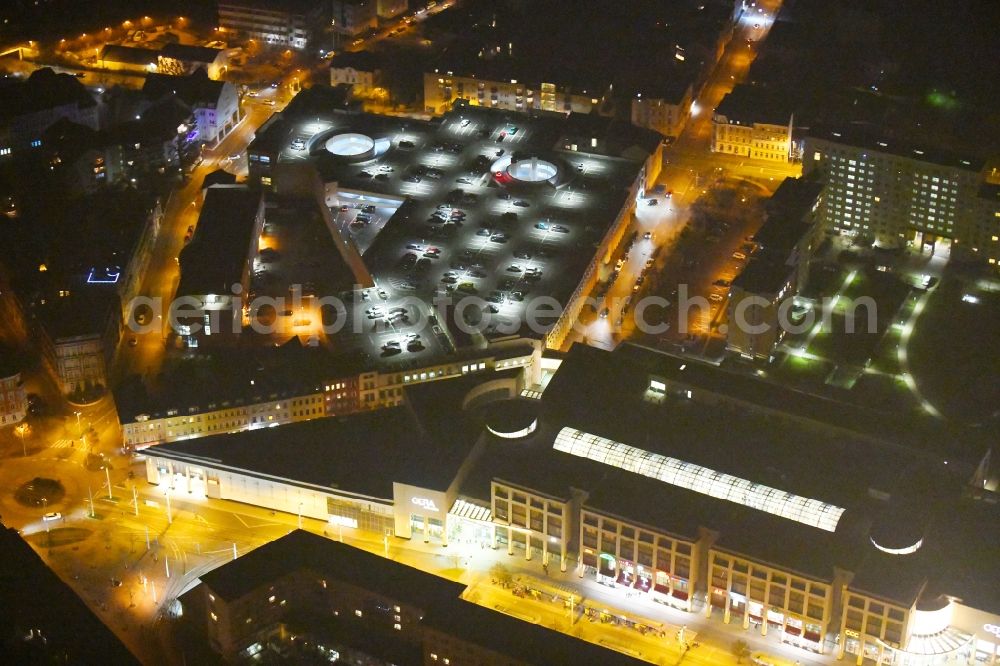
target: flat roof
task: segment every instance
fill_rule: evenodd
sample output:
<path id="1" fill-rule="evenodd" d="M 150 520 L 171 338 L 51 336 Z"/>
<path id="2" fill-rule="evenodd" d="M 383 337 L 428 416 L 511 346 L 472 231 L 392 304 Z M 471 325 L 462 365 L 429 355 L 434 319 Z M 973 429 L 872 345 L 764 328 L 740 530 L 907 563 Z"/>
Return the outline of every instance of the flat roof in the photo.
<path id="1" fill-rule="evenodd" d="M 909 141 L 905 138 L 895 138 L 873 126 L 855 125 L 820 125 L 810 128 L 807 132 L 807 139 L 815 139 L 857 148 L 867 149 L 873 152 L 897 156 L 921 162 L 979 173 L 987 161 L 980 156 L 959 154 L 945 149 L 917 144 Z"/>
<path id="2" fill-rule="evenodd" d="M 67 104 L 75 104 L 79 107 L 86 108 L 95 106 L 97 102 L 80 80 L 71 74 L 57 73 L 50 68 L 44 67 L 33 72 L 26 79 L 10 76 L 0 78 L 0 92 L 3 98 L 3 103 L 0 107 L 0 120 L 6 121 L 21 116 L 43 111 Z"/>
<path id="3" fill-rule="evenodd" d="M 509 441 L 483 433 L 484 450 L 459 490 L 463 495 L 488 503 L 492 479 L 568 501 L 576 489 L 585 493 L 584 507 L 693 541 L 704 527 L 719 533 L 714 547 L 821 580 L 831 581 L 836 566 L 855 573 L 850 587 L 906 605 L 929 594 L 956 595 L 975 608 L 1000 612 L 1000 594 L 982 581 L 992 580 L 989 534 L 1000 528 L 998 507 L 963 493 L 973 467 L 949 457 L 948 463 L 905 441 L 851 433 L 859 426 L 851 406 L 841 404 L 839 421 L 829 424 L 814 420 L 819 412 L 803 408 L 816 398 L 758 380 L 745 381 L 738 374 L 638 348 L 609 352 L 575 344 L 543 393 L 541 426 L 530 438 Z M 711 496 L 640 473 L 552 448 L 561 429 L 576 428 L 647 451 L 667 456 L 787 492 L 839 505 L 845 509 L 834 531 L 823 530 L 733 501 Z M 923 535 L 923 544 L 913 555 L 892 555 L 879 551 L 868 537 L 876 523 L 891 525 L 901 520 L 914 521 L 905 531 Z M 694 397 L 666 396 L 653 403 L 646 394 L 650 376 L 681 381 L 693 388 Z M 737 397 L 741 402 L 728 407 L 704 396 L 709 375 L 715 375 L 710 391 Z M 773 413 L 753 413 L 740 403 L 758 403 Z M 774 402 L 755 399 L 770 394 Z"/>
<path id="4" fill-rule="evenodd" d="M 751 125 L 758 123 L 788 126 L 790 123 L 793 110 L 782 92 L 763 86 L 757 86 L 750 84 L 737 84 L 731 91 L 725 95 L 715 111 L 716 115 L 725 116 L 729 122 L 736 122 L 742 125 Z M 771 39 L 769 34 L 767 42 Z"/>
<path id="5" fill-rule="evenodd" d="M 464 292 L 498 299 L 495 313 L 479 329 L 490 340 L 512 333 L 537 338 L 545 332 L 526 328 L 527 295 L 547 295 L 565 303 L 573 293 L 598 244 L 617 217 L 644 162 L 663 141 L 659 134 L 609 120 L 545 113 L 522 114 L 459 104 L 449 113 L 432 122 L 389 116 L 322 110 L 311 100 L 316 87 L 300 93 L 290 107 L 266 123 L 249 149 L 251 171 L 268 168 L 277 176 L 284 165 L 312 163 L 324 181 L 338 185 L 338 201 L 329 202 L 337 224 L 363 251 L 363 259 L 379 287 L 389 291 L 388 307 L 400 296 L 413 296 L 428 304 L 449 285 L 459 298 Z M 537 183 L 518 181 L 506 171 L 511 162 L 535 158 L 553 165 L 556 175 Z M 371 139 L 372 149 L 356 161 L 327 151 L 329 139 L 346 133 Z M 406 201 L 386 218 L 381 211 L 367 215 L 368 221 L 358 221 L 356 209 L 367 202 L 379 207 L 379 201 Z M 407 256 L 422 266 L 406 265 Z"/>
<path id="6" fill-rule="evenodd" d="M 415 414 L 408 406 L 402 406 L 338 417 L 327 417 L 234 433 L 210 436 L 159 445 L 149 450 L 149 455 L 184 460 L 192 464 L 202 463 L 208 467 L 222 467 L 251 476 L 275 478 L 294 485 L 301 484 L 391 501 L 393 497 L 393 481 L 444 491 L 454 478 L 472 444 L 429 438 Z"/>
<path id="7" fill-rule="evenodd" d="M 248 352 L 244 349 L 214 350 L 212 356 L 180 361 L 171 372 L 157 379 L 155 391 L 151 391 L 137 374 L 127 379 L 114 389 L 117 410 L 121 424 L 133 423 L 143 414 L 152 419 L 218 410 L 315 393 L 331 380 L 359 373 L 365 366 L 363 359 L 352 353 L 330 354 L 324 350 L 303 345 L 297 336 L 280 346 L 257 347 Z"/>
<path id="8" fill-rule="evenodd" d="M 435 41 L 449 44 L 434 64 L 434 71 L 501 81 L 514 80 L 536 90 L 543 82 L 601 99 L 607 91 L 630 99 L 637 91 L 678 101 L 685 90 L 696 78 L 700 64 L 714 57 L 714 46 L 733 14 L 733 3 L 722 0 L 674 0 L 656 3 L 633 0 L 623 0 L 615 4 L 615 12 L 605 12 L 597 22 L 588 12 L 568 12 L 560 0 L 540 0 L 527 5 L 513 5 L 498 13 L 491 1 L 477 0 L 427 19 L 424 29 Z M 611 35 L 628 35 L 628 39 L 613 39 Z"/>
<path id="9" fill-rule="evenodd" d="M 215 593 L 231 601 L 297 572 L 306 571 L 349 584 L 390 599 L 424 610 L 423 623 L 448 635 L 529 664 L 581 663 L 586 664 L 637 664 L 641 662 L 617 652 L 468 602 L 461 598 L 466 586 L 356 548 L 299 529 L 263 546 L 200 577 L 203 583 Z M 351 635 L 361 640 L 368 632 L 358 625 Z"/>
<path id="10" fill-rule="evenodd" d="M 176 43 L 171 43 L 164 46 L 159 53 L 160 56 L 189 62 L 210 63 L 214 62 L 223 51 L 222 49 L 192 45 L 187 45 Z"/>
<path id="11" fill-rule="evenodd" d="M 158 61 L 159 51 L 155 50 L 138 47 L 129 47 L 117 45 L 106 45 L 101 49 L 100 59 L 108 61 L 141 66 L 156 65 Z"/>
<path id="12" fill-rule="evenodd" d="M 208 188 L 192 240 L 182 250 L 179 256 L 181 277 L 176 292 L 177 297 L 191 295 L 200 296 L 209 294 L 230 295 L 233 284 L 240 284 L 249 259 L 248 255 L 253 241 L 258 215 L 261 211 L 262 199 L 261 192 L 237 185 L 233 186 L 213 186 Z"/>

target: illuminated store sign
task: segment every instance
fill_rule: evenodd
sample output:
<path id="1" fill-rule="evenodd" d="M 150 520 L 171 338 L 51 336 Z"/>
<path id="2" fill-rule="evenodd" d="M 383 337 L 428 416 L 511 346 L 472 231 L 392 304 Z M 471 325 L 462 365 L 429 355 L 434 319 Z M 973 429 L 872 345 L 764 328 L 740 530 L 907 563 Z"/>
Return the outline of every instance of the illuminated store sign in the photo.
<path id="1" fill-rule="evenodd" d="M 413 504 L 430 511 L 438 512 L 439 510 L 433 500 L 426 498 L 414 497 L 410 500 Z"/>

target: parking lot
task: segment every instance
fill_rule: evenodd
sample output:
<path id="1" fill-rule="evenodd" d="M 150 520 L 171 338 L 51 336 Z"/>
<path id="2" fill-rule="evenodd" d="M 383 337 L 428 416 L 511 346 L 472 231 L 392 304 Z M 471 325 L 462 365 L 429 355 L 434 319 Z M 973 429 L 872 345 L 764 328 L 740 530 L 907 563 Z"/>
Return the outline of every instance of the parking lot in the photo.
<path id="1" fill-rule="evenodd" d="M 463 346 L 453 313 L 488 337 L 523 332 L 533 298 L 548 295 L 564 306 L 593 258 L 597 246 L 623 206 L 628 189 L 638 172 L 637 163 L 567 150 L 553 150 L 562 132 L 562 120 L 467 108 L 451 112 L 437 123 L 370 115 L 317 118 L 280 131 L 280 160 L 313 160 L 327 184 L 327 200 L 339 229 L 356 244 L 375 280 L 376 288 L 358 296 L 351 312 L 374 337 L 366 352 L 378 357 L 401 357 L 433 347 Z M 454 299 L 477 297 L 466 307 L 444 311 L 432 302 L 450 296 Z M 407 321 L 386 321 L 390 309 L 404 299 L 408 304 Z M 540 324 L 553 324 L 556 316 L 540 316 Z M 381 317 L 368 311 L 375 306 L 386 309 Z M 421 334 L 419 345 L 405 336 Z M 435 311 L 437 322 L 425 321 Z"/>

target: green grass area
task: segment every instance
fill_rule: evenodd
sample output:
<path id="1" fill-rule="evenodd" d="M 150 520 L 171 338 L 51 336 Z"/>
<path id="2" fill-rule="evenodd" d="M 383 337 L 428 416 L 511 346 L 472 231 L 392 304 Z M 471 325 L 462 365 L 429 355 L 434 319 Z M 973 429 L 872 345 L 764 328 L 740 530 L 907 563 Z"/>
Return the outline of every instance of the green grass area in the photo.
<path id="1" fill-rule="evenodd" d="M 979 291 L 962 279 L 953 277 L 945 279 L 930 295 L 913 331 L 908 349 L 909 366 L 920 390 L 926 398 L 948 416 L 972 422 L 981 422 L 994 414 L 1000 401 L 1000 335 L 1000 294 Z M 978 303 L 963 302 L 962 296 L 970 292 L 980 299 Z"/>
<path id="2" fill-rule="evenodd" d="M 769 371 L 773 378 L 785 384 L 805 389 L 821 387 L 835 365 L 825 360 L 792 355 L 788 355 L 779 363 L 772 367 Z"/>
<path id="3" fill-rule="evenodd" d="M 884 375 L 866 373 L 861 376 L 850 391 L 850 398 L 859 405 L 883 411 L 898 412 L 911 410 L 919 407 L 912 394 L 901 379 Z"/>

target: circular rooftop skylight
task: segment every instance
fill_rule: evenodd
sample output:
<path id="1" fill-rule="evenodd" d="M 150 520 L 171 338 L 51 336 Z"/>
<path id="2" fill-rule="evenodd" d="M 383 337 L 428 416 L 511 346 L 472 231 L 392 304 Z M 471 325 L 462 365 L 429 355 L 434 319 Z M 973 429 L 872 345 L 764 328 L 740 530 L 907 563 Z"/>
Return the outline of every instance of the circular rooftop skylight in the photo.
<path id="1" fill-rule="evenodd" d="M 550 162 L 534 158 L 521 160 L 510 165 L 507 170 L 509 175 L 514 179 L 525 182 L 542 182 L 550 179 L 557 175 L 558 171 L 557 167 Z"/>
<path id="2" fill-rule="evenodd" d="M 374 149 L 375 143 L 373 139 L 365 135 L 354 133 L 337 134 L 326 141 L 326 150 L 334 155 L 342 157 L 357 157 L 368 153 Z"/>

